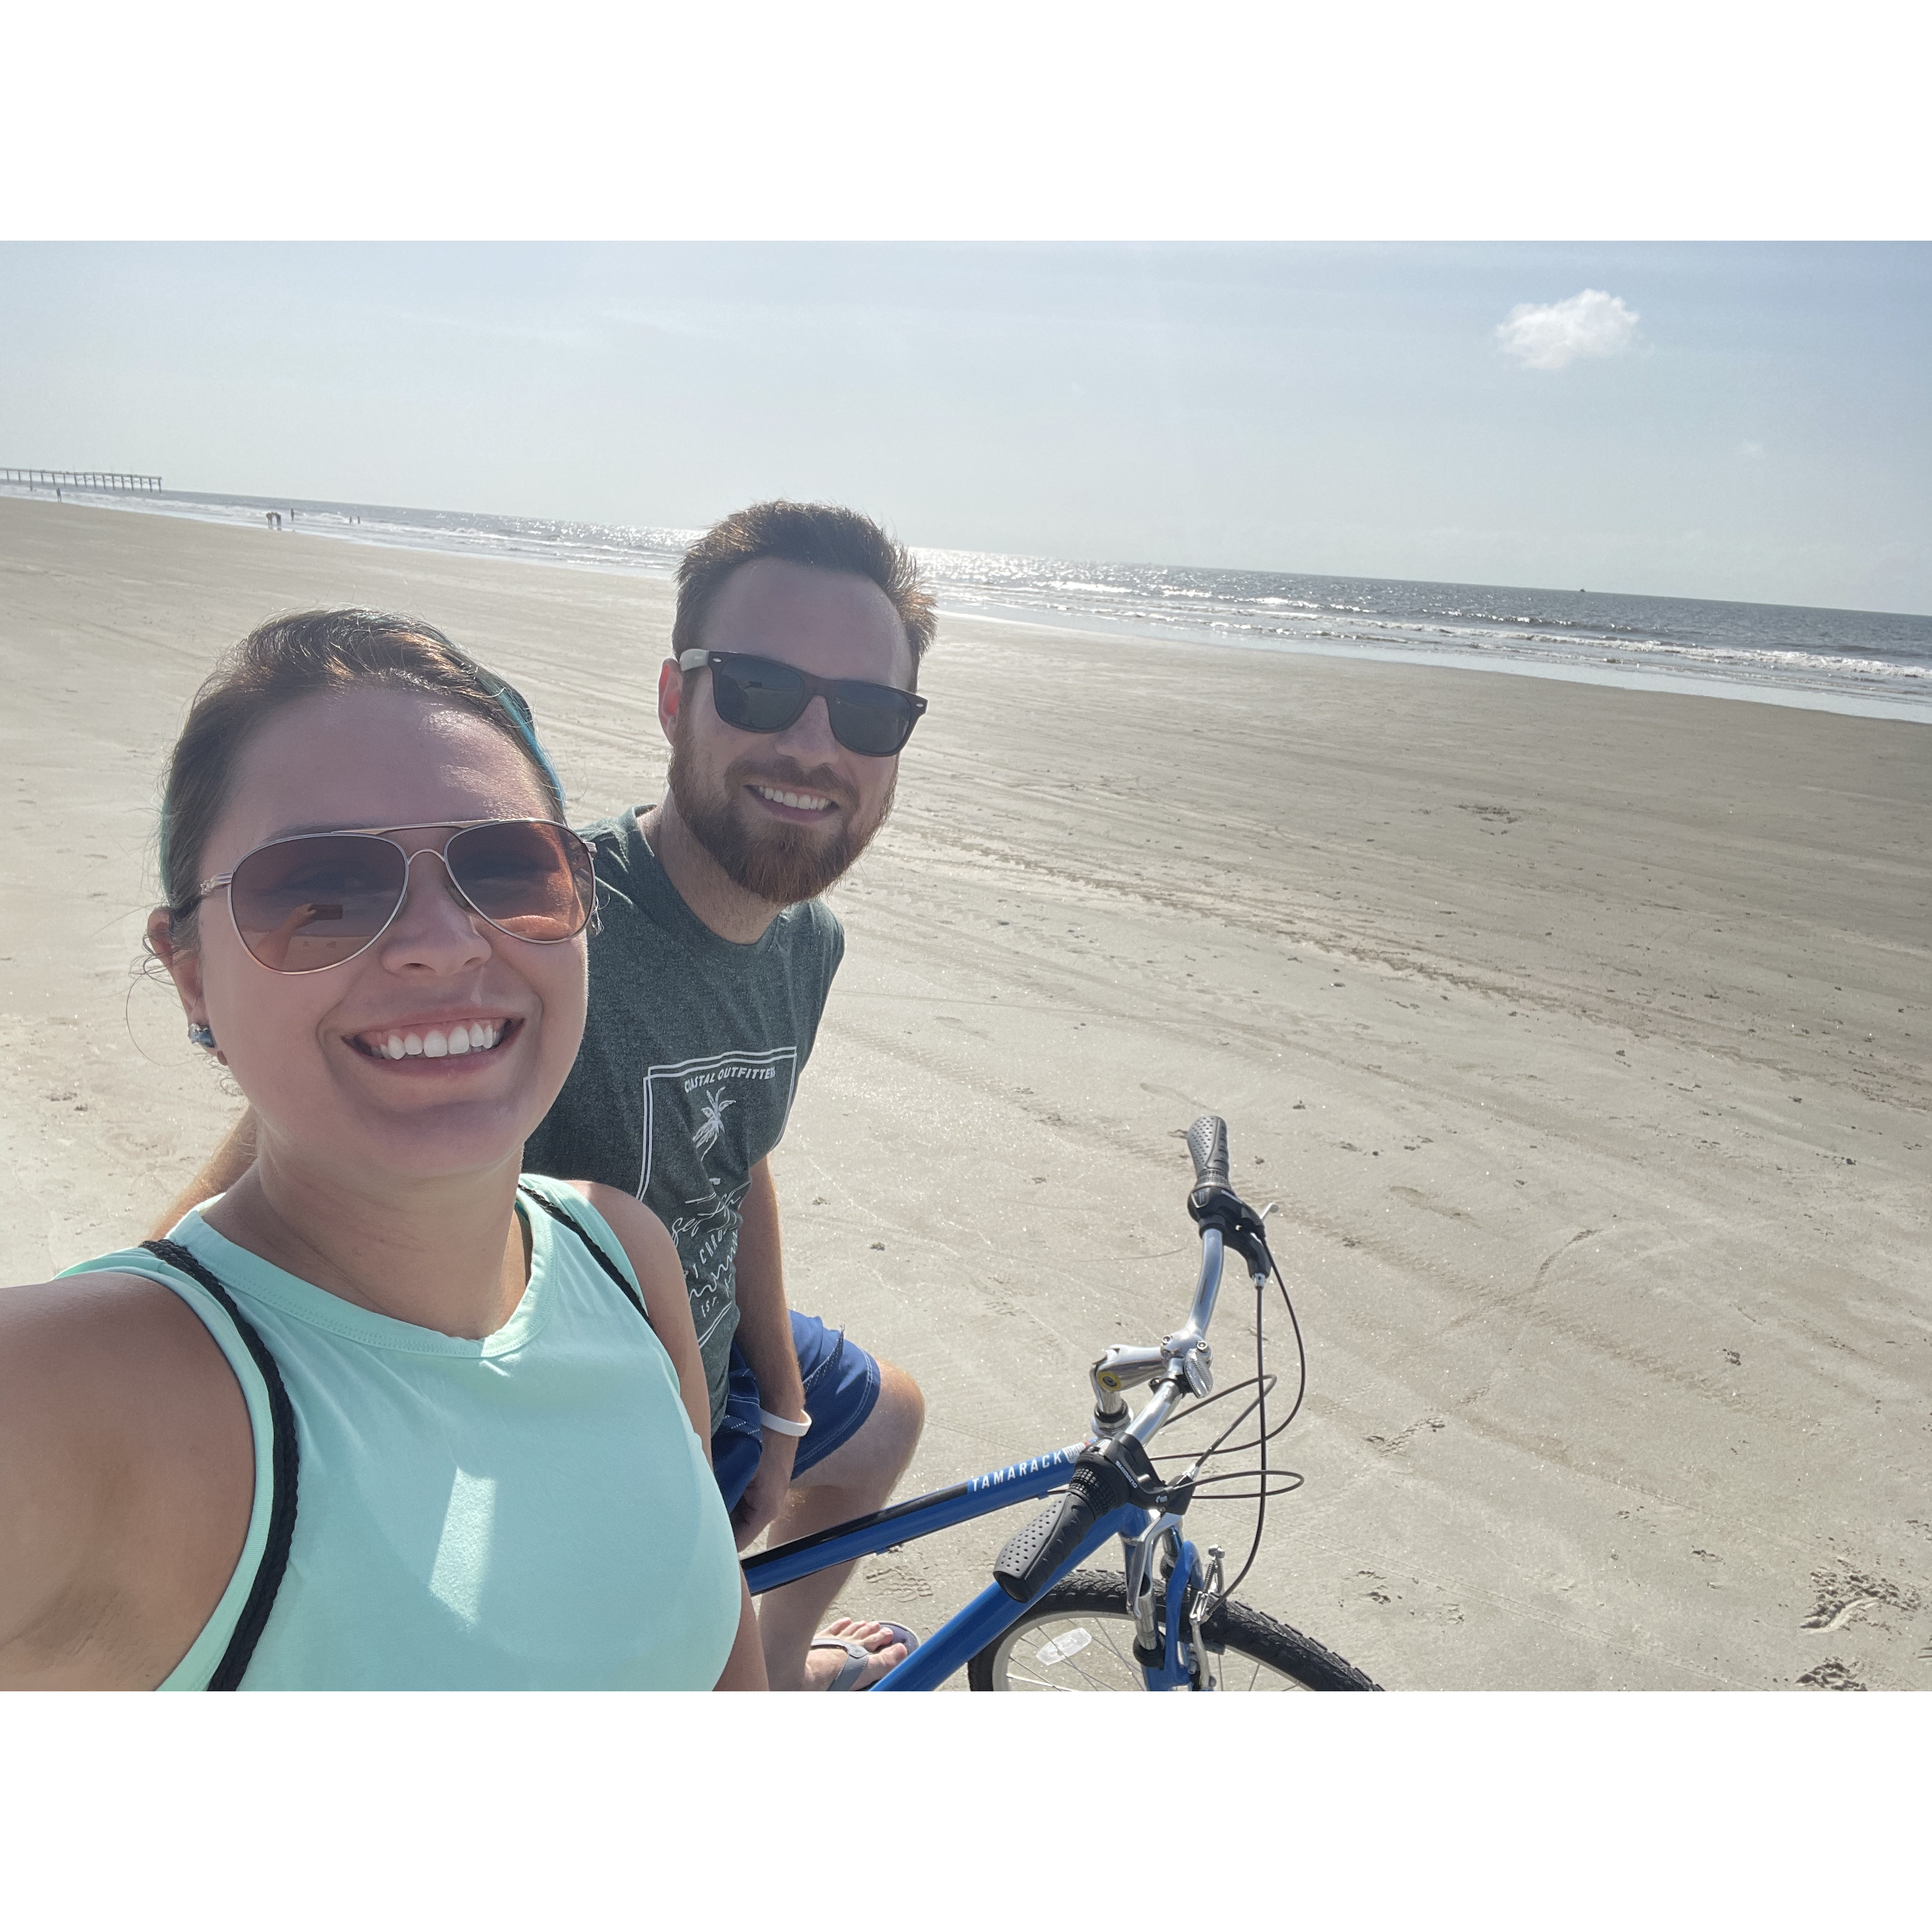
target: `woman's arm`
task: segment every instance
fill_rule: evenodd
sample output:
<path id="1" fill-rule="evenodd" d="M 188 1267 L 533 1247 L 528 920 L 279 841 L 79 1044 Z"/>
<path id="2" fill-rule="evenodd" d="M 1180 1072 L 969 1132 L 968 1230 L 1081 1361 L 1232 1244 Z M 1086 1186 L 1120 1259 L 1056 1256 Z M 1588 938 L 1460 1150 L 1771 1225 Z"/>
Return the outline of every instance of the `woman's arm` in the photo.
<path id="1" fill-rule="evenodd" d="M 195 1316 L 169 1290 L 145 1279 L 103 1274 L 0 1291 L 0 1688 L 149 1689 L 162 1681 L 187 1652 L 218 1604 L 243 1548 L 253 1504 L 254 1444 L 244 1396 L 218 1345 Z"/>
<path id="2" fill-rule="evenodd" d="M 670 1237 L 656 1215 L 634 1197 L 602 1184 L 580 1181 L 568 1184 L 602 1214 L 622 1245 L 638 1278 L 652 1326 L 671 1359 L 692 1425 L 710 1460 L 711 1420 L 707 1383 L 695 1332 L 682 1265 Z"/>
<path id="3" fill-rule="evenodd" d="M 766 1690 L 770 1688 L 759 1625 L 748 1586 L 741 1574 L 741 1614 L 737 1632 L 730 1654 L 714 1688 L 719 1691 Z"/>

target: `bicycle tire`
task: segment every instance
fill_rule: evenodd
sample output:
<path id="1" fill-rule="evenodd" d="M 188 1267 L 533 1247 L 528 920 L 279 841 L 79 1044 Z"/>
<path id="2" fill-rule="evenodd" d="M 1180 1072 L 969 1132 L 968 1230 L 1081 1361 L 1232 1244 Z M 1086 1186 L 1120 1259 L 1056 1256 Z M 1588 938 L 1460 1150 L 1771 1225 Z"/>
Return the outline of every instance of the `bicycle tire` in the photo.
<path id="1" fill-rule="evenodd" d="M 1100 1571 L 1074 1571 L 1044 1594 L 1011 1627 L 968 1662 L 968 1684 L 972 1691 L 1144 1691 L 1141 1667 L 1132 1659 L 1133 1621 L 1127 1609 L 1124 1576 Z M 1374 1690 L 1380 1688 L 1366 1674 L 1294 1628 L 1243 1604 L 1226 1604 L 1213 1620 L 1210 1637 L 1225 1640 L 1226 1650 L 1208 1652 L 1216 1688 L 1225 1690 Z"/>

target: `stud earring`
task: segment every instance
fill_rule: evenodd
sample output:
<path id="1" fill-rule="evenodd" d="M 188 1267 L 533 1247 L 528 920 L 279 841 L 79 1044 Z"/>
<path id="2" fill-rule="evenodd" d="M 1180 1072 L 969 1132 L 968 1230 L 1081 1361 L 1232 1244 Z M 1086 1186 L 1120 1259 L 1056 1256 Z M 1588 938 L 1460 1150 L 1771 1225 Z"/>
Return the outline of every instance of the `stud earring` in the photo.
<path id="1" fill-rule="evenodd" d="M 188 1029 L 188 1036 L 191 1042 L 196 1046 L 211 1052 L 216 1050 L 217 1042 L 211 1028 L 203 1022 L 190 1023 Z"/>

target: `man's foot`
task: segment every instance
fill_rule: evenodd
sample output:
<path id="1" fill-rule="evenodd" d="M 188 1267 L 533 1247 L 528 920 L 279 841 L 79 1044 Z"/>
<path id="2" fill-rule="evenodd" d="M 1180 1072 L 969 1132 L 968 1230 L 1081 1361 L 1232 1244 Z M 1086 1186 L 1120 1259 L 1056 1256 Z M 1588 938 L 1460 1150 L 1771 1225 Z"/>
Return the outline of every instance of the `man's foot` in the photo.
<path id="1" fill-rule="evenodd" d="M 808 1690 L 866 1689 L 881 1678 L 909 1652 L 896 1627 L 839 1617 L 814 1637 L 806 1660 L 804 1688 Z"/>

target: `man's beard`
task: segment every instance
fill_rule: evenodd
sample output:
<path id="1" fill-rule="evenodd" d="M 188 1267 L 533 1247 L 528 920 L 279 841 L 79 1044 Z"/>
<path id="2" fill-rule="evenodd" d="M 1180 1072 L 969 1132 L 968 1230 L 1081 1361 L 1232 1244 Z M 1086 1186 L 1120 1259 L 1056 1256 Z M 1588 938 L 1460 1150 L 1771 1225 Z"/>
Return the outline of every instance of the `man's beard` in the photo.
<path id="1" fill-rule="evenodd" d="M 814 898 L 830 888 L 856 861 L 890 814 L 896 789 L 896 772 L 875 815 L 867 823 L 856 820 L 850 790 L 827 767 L 809 772 L 790 760 L 740 759 L 728 767 L 717 792 L 701 791 L 680 742 L 674 741 L 668 772 L 668 788 L 685 826 L 730 879 L 747 893 L 774 905 L 788 906 Z M 748 822 L 754 808 L 744 800 L 744 787 L 755 782 L 773 788 L 818 792 L 835 800 L 837 830 L 832 831 L 779 821 Z"/>

